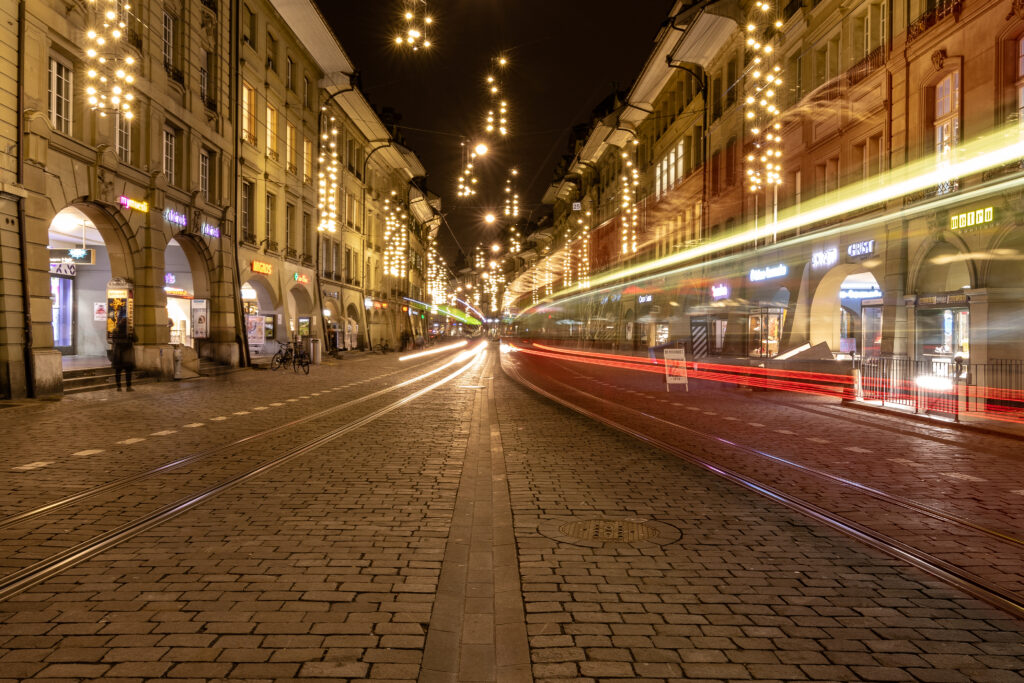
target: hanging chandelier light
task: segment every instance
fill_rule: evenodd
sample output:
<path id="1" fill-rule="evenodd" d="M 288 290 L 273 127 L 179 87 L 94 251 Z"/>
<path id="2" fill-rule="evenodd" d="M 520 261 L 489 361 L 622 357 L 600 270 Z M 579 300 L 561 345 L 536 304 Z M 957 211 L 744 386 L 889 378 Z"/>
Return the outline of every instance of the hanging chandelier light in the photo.
<path id="1" fill-rule="evenodd" d="M 318 157 L 318 191 L 319 197 L 318 206 L 320 218 L 317 229 L 321 232 L 335 233 L 337 229 L 338 205 L 338 186 L 340 170 L 338 154 L 338 129 L 335 124 L 336 120 L 333 116 L 329 118 L 330 127 L 321 134 L 320 147 L 320 153 Z"/>
<path id="2" fill-rule="evenodd" d="M 431 47 L 432 43 L 429 36 L 429 31 L 433 24 L 433 20 L 428 11 L 426 0 L 404 0 L 404 8 L 402 15 L 404 23 L 401 30 L 396 35 L 394 41 L 396 46 L 417 51 L 421 48 L 427 49 Z"/>
<path id="3" fill-rule="evenodd" d="M 621 189 L 621 253 L 628 256 L 634 254 L 638 251 L 638 210 L 636 204 L 636 195 L 639 184 L 639 172 L 635 157 L 635 152 L 639 142 L 634 138 L 631 146 L 621 152 L 622 162 Z"/>
<path id="4" fill-rule="evenodd" d="M 783 83 L 780 66 L 775 59 L 774 41 L 778 30 L 783 25 L 771 3 L 762 0 L 758 0 L 754 5 L 746 29 L 746 46 L 752 57 L 747 78 L 748 86 L 745 101 L 745 115 L 752 141 L 752 147 L 746 158 L 746 176 L 750 191 L 755 192 L 767 187 L 780 185 L 782 181 L 781 174 L 781 125 L 776 97 Z"/>
<path id="5" fill-rule="evenodd" d="M 508 116 L 509 112 L 509 104 L 503 93 L 501 74 L 508 63 L 507 57 L 499 56 L 493 59 L 494 67 L 493 72 L 486 76 L 485 80 L 490 103 L 485 119 L 484 129 L 486 134 L 503 137 L 507 136 L 509 132 Z"/>
<path id="6" fill-rule="evenodd" d="M 138 62 L 126 46 L 126 18 L 132 7 L 126 2 L 122 3 L 118 0 L 89 0 L 90 12 L 89 25 L 85 37 L 86 77 L 86 96 L 91 109 L 103 117 L 115 112 L 130 121 L 134 116 L 132 105 L 134 101 L 133 85 L 135 81 L 134 70 Z"/>

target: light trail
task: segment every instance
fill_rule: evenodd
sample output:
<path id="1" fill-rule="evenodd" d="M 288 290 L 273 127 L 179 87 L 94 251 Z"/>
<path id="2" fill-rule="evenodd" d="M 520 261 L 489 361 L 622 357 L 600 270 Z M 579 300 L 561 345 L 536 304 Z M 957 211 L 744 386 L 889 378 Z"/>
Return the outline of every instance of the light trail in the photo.
<path id="1" fill-rule="evenodd" d="M 448 344 L 444 346 L 402 356 L 399 357 L 398 361 L 406 361 L 436 354 L 463 347 L 469 343 L 466 339 L 452 344 Z"/>

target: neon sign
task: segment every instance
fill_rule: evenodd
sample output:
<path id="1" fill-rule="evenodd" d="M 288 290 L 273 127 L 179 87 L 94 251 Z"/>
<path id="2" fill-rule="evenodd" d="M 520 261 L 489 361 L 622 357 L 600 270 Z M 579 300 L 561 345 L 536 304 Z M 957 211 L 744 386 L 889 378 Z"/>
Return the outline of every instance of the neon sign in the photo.
<path id="1" fill-rule="evenodd" d="M 149 207 L 148 202 L 133 199 L 123 195 L 118 198 L 119 203 L 122 207 L 143 212 L 149 212 Z"/>
<path id="2" fill-rule="evenodd" d="M 874 253 L 875 240 L 868 240 L 851 244 L 847 248 L 847 252 L 848 256 L 855 258 L 868 255 Z"/>
<path id="3" fill-rule="evenodd" d="M 718 284 L 712 285 L 711 292 L 712 299 L 717 301 L 729 297 L 730 293 L 729 285 L 722 283 Z"/>
<path id="4" fill-rule="evenodd" d="M 636 298 L 638 303 L 650 303 L 653 299 L 653 295 L 648 294 L 646 295 L 640 295 Z"/>
<path id="5" fill-rule="evenodd" d="M 163 217 L 168 222 L 182 227 L 186 227 L 187 221 L 185 215 L 170 208 L 164 209 Z"/>
<path id="6" fill-rule="evenodd" d="M 993 222 L 994 218 L 994 211 L 993 207 L 988 207 L 958 214 L 951 216 L 950 221 L 950 227 L 953 231 L 982 225 Z"/>
<path id="7" fill-rule="evenodd" d="M 834 266 L 838 261 L 838 251 L 835 247 L 813 253 L 811 262 L 812 268 L 817 269 Z"/>
<path id="8" fill-rule="evenodd" d="M 165 284 L 173 284 L 176 282 L 176 278 L 173 273 L 167 272 L 169 273 L 165 273 Z"/>
<path id="9" fill-rule="evenodd" d="M 219 228 L 210 224 L 203 222 L 201 226 L 201 233 L 208 237 L 215 238 L 219 238 L 221 234 Z"/>
<path id="10" fill-rule="evenodd" d="M 863 289 L 841 289 L 840 294 L 840 299 L 865 299 L 880 298 L 884 295 L 880 290 L 876 289 L 865 290 Z"/>
<path id="11" fill-rule="evenodd" d="M 294 281 L 305 284 L 309 283 L 311 281 L 307 275 L 296 272 L 293 277 Z"/>
<path id="12" fill-rule="evenodd" d="M 269 263 L 255 260 L 251 262 L 251 270 L 255 273 L 259 273 L 263 274 L 268 275 L 272 274 L 273 266 Z"/>
<path id="13" fill-rule="evenodd" d="M 752 269 L 749 273 L 749 278 L 752 282 L 756 282 L 783 277 L 788 274 L 788 267 L 784 264 L 777 265 L 763 268 L 758 268 Z"/>

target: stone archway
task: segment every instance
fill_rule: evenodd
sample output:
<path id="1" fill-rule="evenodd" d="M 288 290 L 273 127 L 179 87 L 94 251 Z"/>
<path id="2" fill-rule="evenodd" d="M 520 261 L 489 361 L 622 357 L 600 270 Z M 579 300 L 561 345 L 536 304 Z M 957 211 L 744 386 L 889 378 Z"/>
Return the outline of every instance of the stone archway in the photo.
<path id="1" fill-rule="evenodd" d="M 870 275 L 877 285 L 878 278 L 861 263 L 838 264 L 824 274 L 814 291 L 810 307 L 809 343 L 813 346 L 825 342 L 831 351 L 836 352 L 840 349 L 841 298 L 842 285 L 849 277 L 864 274 Z"/>
<path id="2" fill-rule="evenodd" d="M 973 265 L 970 255 L 951 243 L 944 241 L 934 242 L 917 264 L 916 272 L 913 274 L 914 292 L 920 295 L 953 291 L 973 286 Z"/>

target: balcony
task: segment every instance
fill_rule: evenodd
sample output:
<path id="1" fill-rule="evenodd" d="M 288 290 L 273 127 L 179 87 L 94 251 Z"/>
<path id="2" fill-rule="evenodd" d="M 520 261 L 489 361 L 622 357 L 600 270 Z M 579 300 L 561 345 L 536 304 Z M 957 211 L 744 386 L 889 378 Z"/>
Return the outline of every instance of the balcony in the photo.
<path id="1" fill-rule="evenodd" d="M 927 10 L 911 23 L 907 30 L 907 40 L 908 44 L 925 33 L 931 27 L 948 16 L 953 16 L 954 20 L 958 21 L 963 8 L 963 0 L 940 0 L 935 7 Z"/>
<path id="2" fill-rule="evenodd" d="M 141 52 L 143 45 L 142 37 L 134 28 L 129 28 L 125 30 L 125 39 L 128 44 Z"/>
<path id="3" fill-rule="evenodd" d="M 218 109 L 217 100 L 211 97 L 203 97 L 203 101 L 204 105 L 208 111 L 216 113 Z"/>
<path id="4" fill-rule="evenodd" d="M 293 248 L 290 247 L 285 249 L 285 258 L 292 259 L 297 259 L 297 251 Z"/>
<path id="5" fill-rule="evenodd" d="M 246 130 L 242 130 L 241 139 L 245 142 L 254 147 L 256 146 L 257 142 L 256 136 L 254 132 Z"/>
<path id="6" fill-rule="evenodd" d="M 175 82 L 181 85 L 184 85 L 184 74 L 182 70 L 169 62 L 164 61 L 164 68 L 170 79 Z"/>
<path id="7" fill-rule="evenodd" d="M 850 68 L 847 75 L 849 85 L 852 86 L 863 80 L 873 72 L 883 66 L 885 59 L 885 53 L 884 46 L 880 45 L 869 53 L 862 59 Z"/>
<path id="8" fill-rule="evenodd" d="M 258 247 L 257 246 L 255 233 L 243 231 L 241 235 L 241 244 L 254 248 Z"/>
<path id="9" fill-rule="evenodd" d="M 215 14 L 217 14 L 218 10 L 217 4 L 216 0 L 201 0 L 201 4 L 205 7 L 210 10 Z"/>

